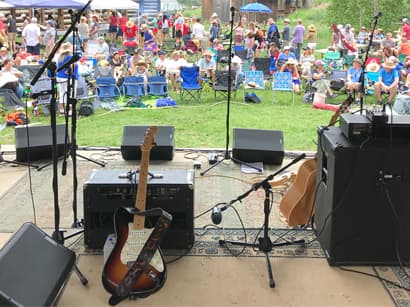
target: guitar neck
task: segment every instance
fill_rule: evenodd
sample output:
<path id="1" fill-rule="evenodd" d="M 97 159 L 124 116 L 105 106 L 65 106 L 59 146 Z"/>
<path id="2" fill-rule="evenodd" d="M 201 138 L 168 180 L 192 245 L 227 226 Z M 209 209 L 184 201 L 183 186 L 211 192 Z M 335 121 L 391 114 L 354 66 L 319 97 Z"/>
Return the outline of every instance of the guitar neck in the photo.
<path id="1" fill-rule="evenodd" d="M 139 172 L 139 178 L 136 198 L 135 207 L 139 211 L 145 211 L 146 205 L 147 183 L 148 174 L 148 170 L 150 155 L 150 150 L 142 150 L 142 154 Z M 143 216 L 134 215 L 133 222 L 133 229 L 143 229 L 145 222 L 145 217 Z"/>

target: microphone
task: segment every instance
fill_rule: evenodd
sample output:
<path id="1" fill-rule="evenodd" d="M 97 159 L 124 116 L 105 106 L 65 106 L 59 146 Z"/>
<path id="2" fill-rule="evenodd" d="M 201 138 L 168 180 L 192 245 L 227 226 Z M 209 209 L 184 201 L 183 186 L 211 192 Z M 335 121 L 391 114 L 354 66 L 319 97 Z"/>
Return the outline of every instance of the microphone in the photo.
<path id="1" fill-rule="evenodd" d="M 69 67 L 80 59 L 80 56 L 78 54 L 74 54 L 69 60 L 60 67 L 57 69 L 57 73 L 63 70 L 64 69 L 70 68 Z"/>
<path id="2" fill-rule="evenodd" d="M 378 12 L 373 18 L 373 19 L 377 19 L 382 16 L 382 12 Z"/>
<path id="3" fill-rule="evenodd" d="M 217 205 L 212 209 L 211 218 L 212 222 L 216 225 L 220 224 L 222 220 L 222 211 L 224 211 L 228 208 L 227 207 L 226 205 Z"/>

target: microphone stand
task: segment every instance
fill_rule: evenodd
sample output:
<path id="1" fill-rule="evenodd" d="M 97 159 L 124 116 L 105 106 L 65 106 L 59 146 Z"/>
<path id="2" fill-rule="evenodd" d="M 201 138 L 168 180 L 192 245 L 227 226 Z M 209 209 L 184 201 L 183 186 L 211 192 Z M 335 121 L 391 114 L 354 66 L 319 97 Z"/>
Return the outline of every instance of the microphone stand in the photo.
<path id="1" fill-rule="evenodd" d="M 237 242 L 235 241 L 219 240 L 219 244 L 223 246 L 227 244 L 257 248 L 265 254 L 267 270 L 268 274 L 269 282 L 269 286 L 274 289 L 275 285 L 275 282 L 273 278 L 272 270 L 270 261 L 269 256 L 269 252 L 272 251 L 273 247 L 284 246 L 295 244 L 304 244 L 305 240 L 288 241 L 279 243 L 272 243 L 272 242 L 268 234 L 269 227 L 270 203 L 271 187 L 269 183 L 274 177 L 288 168 L 292 165 L 296 163 L 305 158 L 306 154 L 302 154 L 296 158 L 286 165 L 278 170 L 274 173 L 268 176 L 260 182 L 253 185 L 250 189 L 228 204 L 227 207 L 232 206 L 235 202 L 240 201 L 248 196 L 251 192 L 256 191 L 261 187 L 265 190 L 264 209 L 264 216 L 263 233 L 263 237 L 258 238 L 258 243 Z"/>
<path id="2" fill-rule="evenodd" d="M 245 164 L 245 165 L 258 171 L 258 172 L 262 172 L 262 170 L 254 166 L 234 158 L 230 156 L 229 150 L 230 128 L 230 112 L 231 92 L 233 79 L 232 76 L 232 68 L 231 68 L 233 53 L 232 55 L 233 34 L 234 18 L 236 9 L 233 7 L 230 8 L 231 13 L 230 28 L 230 34 L 228 60 L 228 74 L 227 97 L 227 101 L 226 124 L 226 140 L 225 153 L 223 159 L 220 160 L 213 164 L 204 171 L 200 173 L 201 176 L 205 175 L 207 172 L 226 160 L 231 160 L 237 163 Z"/>
<path id="3" fill-rule="evenodd" d="M 363 103 L 365 95 L 365 77 L 364 79 L 365 73 L 366 63 L 369 55 L 370 49 L 372 45 L 374 32 L 377 26 L 378 20 L 378 19 L 381 15 L 380 11 L 378 14 L 373 17 L 373 24 L 369 37 L 369 42 L 366 49 L 365 58 L 362 64 L 362 71 L 360 77 L 360 86 L 359 90 L 360 96 L 360 113 L 362 116 L 363 112 Z"/>
<path id="4" fill-rule="evenodd" d="M 56 42 L 47 59 L 29 84 L 33 85 L 37 82 L 47 68 L 49 70 L 51 78 L 51 89 L 50 112 L 50 121 L 52 136 L 52 153 L 53 175 L 52 183 L 54 199 L 54 230 L 52 237 L 58 244 L 64 244 L 65 239 L 67 239 L 82 232 L 82 231 L 71 235 L 65 238 L 62 230 L 59 229 L 60 219 L 60 210 L 58 200 L 59 200 L 58 193 L 58 164 L 57 141 L 56 114 L 56 102 L 57 98 L 56 83 L 56 64 L 53 59 L 58 50 L 71 32 L 72 32 L 75 26 L 73 22 L 69 28 L 61 38 L 61 39 Z M 76 265 L 74 265 L 74 269 L 82 284 L 85 285 L 89 282 L 80 271 Z M 80 17 L 88 7 L 92 0 L 89 0 L 79 12 Z"/>

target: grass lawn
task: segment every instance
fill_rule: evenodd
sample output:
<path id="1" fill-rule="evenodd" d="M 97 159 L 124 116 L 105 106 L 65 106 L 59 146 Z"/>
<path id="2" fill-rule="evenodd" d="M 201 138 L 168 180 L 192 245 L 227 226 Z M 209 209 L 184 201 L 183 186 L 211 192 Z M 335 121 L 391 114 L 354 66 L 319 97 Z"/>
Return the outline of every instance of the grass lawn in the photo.
<path id="1" fill-rule="evenodd" d="M 120 146 L 124 125 L 170 125 L 175 126 L 175 140 L 177 148 L 225 148 L 226 140 L 226 121 L 227 105 L 226 98 L 221 97 L 215 101 L 213 91 L 206 85 L 200 102 L 183 102 L 177 93 L 170 93 L 179 106 L 175 108 L 140 109 L 127 109 L 113 113 L 99 109 L 93 116 L 80 118 L 78 122 L 77 133 L 77 143 L 81 146 Z M 230 125 L 229 134 L 232 139 L 232 128 L 246 128 L 280 130 L 284 132 L 285 150 L 316 150 L 317 126 L 328 124 L 333 112 L 313 109 L 311 105 L 302 103 L 302 96 L 296 95 L 294 106 L 289 93 L 275 93 L 276 99 L 273 105 L 270 89 L 255 92 L 263 101 L 259 104 L 248 104 L 242 102 L 243 89 L 237 92 L 236 99 L 233 95 L 230 107 Z M 294 25 L 296 18 L 302 18 L 305 25 L 313 23 L 317 26 L 319 35 L 318 48 L 323 48 L 329 45 L 330 37 L 330 27 L 323 21 L 327 6 L 320 1 L 316 1 L 314 9 L 299 10 L 289 16 Z M 14 144 L 14 130 L 11 126 L 0 132 L 0 144 Z M 49 124 L 49 117 L 30 117 L 33 124 L 38 123 Z M 342 95 L 330 101 L 331 103 L 340 104 L 346 96 Z M 200 10 L 186 12 L 188 16 L 200 16 Z M 63 122 L 63 118 L 58 118 L 58 122 Z M 373 97 L 367 100 L 374 101 Z M 229 145 L 233 145 L 231 139 Z"/>

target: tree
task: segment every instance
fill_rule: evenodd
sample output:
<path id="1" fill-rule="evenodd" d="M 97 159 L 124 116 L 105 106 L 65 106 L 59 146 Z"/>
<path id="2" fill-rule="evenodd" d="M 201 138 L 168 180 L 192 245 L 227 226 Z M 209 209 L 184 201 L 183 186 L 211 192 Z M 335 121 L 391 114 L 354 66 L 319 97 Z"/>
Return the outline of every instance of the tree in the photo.
<path id="1" fill-rule="evenodd" d="M 329 23 L 342 24 L 344 25 L 348 23 L 352 25 L 352 27 L 359 29 L 362 25 L 369 29 L 373 23 L 373 18 L 379 11 L 383 14 L 378 20 L 378 28 L 382 28 L 386 31 L 384 32 L 398 30 L 401 26 L 401 19 L 406 16 L 410 9 L 410 3 L 406 0 L 367 0 L 363 1 L 351 0 L 330 0 L 329 7 L 327 11 L 327 19 Z"/>

